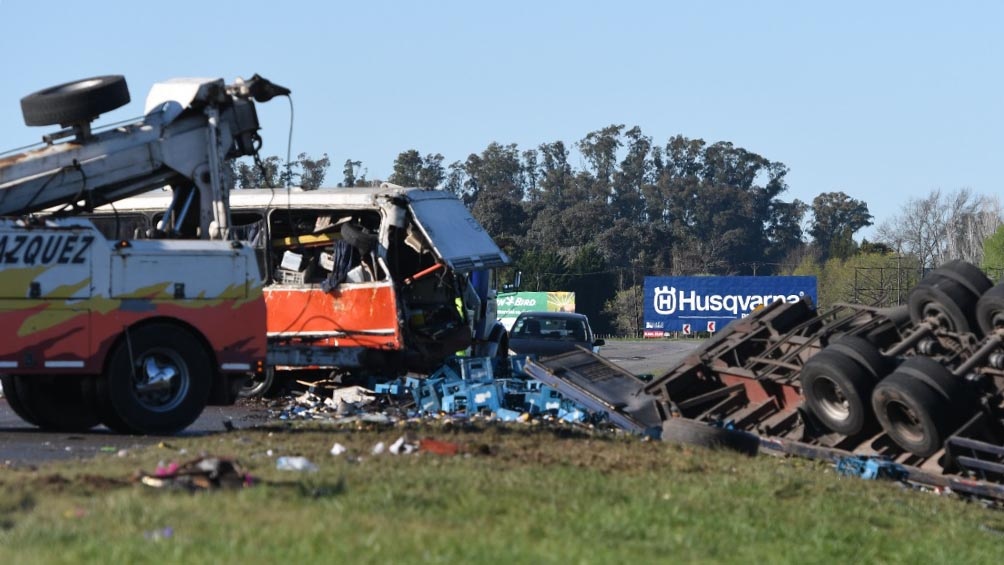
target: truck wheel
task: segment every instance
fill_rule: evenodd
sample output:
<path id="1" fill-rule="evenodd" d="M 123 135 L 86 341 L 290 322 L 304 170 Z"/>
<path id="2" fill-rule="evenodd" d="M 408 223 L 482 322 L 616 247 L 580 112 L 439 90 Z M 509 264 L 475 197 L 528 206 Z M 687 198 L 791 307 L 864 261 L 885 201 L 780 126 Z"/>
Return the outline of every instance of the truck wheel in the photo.
<path id="1" fill-rule="evenodd" d="M 131 100 L 125 78 L 120 75 L 109 75 L 75 81 L 51 87 L 28 95 L 21 99 L 22 115 L 27 126 L 65 125 L 81 122 L 89 122 L 101 114 L 123 106 Z"/>
<path id="2" fill-rule="evenodd" d="M 200 341 L 188 331 L 172 324 L 156 323 L 130 330 L 111 355 L 104 378 L 97 380 L 98 395 L 104 398 L 128 432 L 142 434 L 171 434 L 182 430 L 196 420 L 207 404 L 211 387 L 213 366 L 211 358 Z"/>
<path id="3" fill-rule="evenodd" d="M 956 333 L 973 333 L 978 331 L 975 315 L 975 309 L 979 296 L 971 292 L 966 286 L 954 279 L 930 275 L 909 293 L 908 302 L 911 318 L 916 323 L 927 321 L 937 326 Z"/>
<path id="4" fill-rule="evenodd" d="M 0 375 L 0 384 L 2 384 L 3 394 L 9 405 L 16 415 L 29 424 L 36 426 L 40 425 L 38 420 L 25 404 L 21 400 L 19 394 L 17 380 L 14 375 Z"/>
<path id="5" fill-rule="evenodd" d="M 826 349 L 842 354 L 851 359 L 863 367 L 873 379 L 873 382 L 878 382 L 893 370 L 893 361 L 882 354 L 876 346 L 868 340 L 858 336 L 844 335 L 833 340 Z"/>
<path id="6" fill-rule="evenodd" d="M 888 347 L 897 342 L 901 339 L 900 329 L 908 325 L 911 321 L 910 317 L 909 308 L 906 304 L 895 307 L 880 309 L 878 313 L 882 320 L 875 328 L 868 332 L 867 336 L 867 340 L 883 348 Z"/>
<path id="7" fill-rule="evenodd" d="M 718 449 L 725 449 L 752 456 L 757 454 L 759 449 L 759 437 L 745 432 L 718 427 L 690 419 L 673 417 L 664 421 L 661 434 L 662 441 L 678 444 L 696 445 L 702 447 Z"/>
<path id="8" fill-rule="evenodd" d="M 1004 284 L 1000 284 L 995 286 L 982 295 L 977 303 L 976 314 L 979 326 L 984 335 L 989 335 L 998 331 L 1004 329 Z"/>
<path id="9" fill-rule="evenodd" d="M 993 286 L 992 282 L 980 268 L 970 263 L 963 260 L 953 260 L 944 264 L 937 269 L 931 272 L 928 276 L 939 276 L 955 280 L 964 286 L 972 293 L 978 297 L 985 293 Z"/>
<path id="10" fill-rule="evenodd" d="M 872 404 L 880 424 L 893 441 L 909 452 L 922 457 L 929 457 L 941 448 L 954 423 L 959 421 L 964 414 L 967 402 L 959 380 L 946 367 L 927 357 L 912 357 L 906 361 L 894 372 L 875 387 L 872 398 Z"/>
<path id="11" fill-rule="evenodd" d="M 875 379 L 865 367 L 840 351 L 826 348 L 809 359 L 800 371 L 800 380 L 806 406 L 820 421 L 825 427 L 835 432 L 849 436 L 858 434 L 874 421 L 868 405 Z"/>
<path id="12" fill-rule="evenodd" d="M 267 367 L 261 375 L 255 375 L 246 381 L 239 394 L 239 398 L 251 398 L 267 396 L 269 392 L 272 388 L 275 380 L 275 369 L 272 367 Z"/>
<path id="13" fill-rule="evenodd" d="M 83 377 L 77 376 L 54 377 L 44 376 L 27 376 L 19 375 L 15 377 L 16 389 L 22 405 L 33 418 L 35 425 L 47 430 L 67 432 L 79 432 L 88 430 L 100 424 L 98 416 L 84 400 L 81 386 Z"/>

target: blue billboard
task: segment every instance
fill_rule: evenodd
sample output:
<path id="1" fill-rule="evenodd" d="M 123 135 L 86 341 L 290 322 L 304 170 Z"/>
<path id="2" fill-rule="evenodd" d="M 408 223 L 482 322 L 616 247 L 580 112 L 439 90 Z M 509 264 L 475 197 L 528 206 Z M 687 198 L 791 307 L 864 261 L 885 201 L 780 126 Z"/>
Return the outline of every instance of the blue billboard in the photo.
<path id="1" fill-rule="evenodd" d="M 714 332 L 722 329 L 731 321 L 744 317 L 757 308 L 776 301 L 797 302 L 804 296 L 811 298 L 813 304 L 817 304 L 817 281 L 815 276 L 691 276 L 687 277 L 645 277 L 644 296 L 644 325 L 646 337 L 661 337 L 666 332 L 681 332 L 685 333 Z"/>

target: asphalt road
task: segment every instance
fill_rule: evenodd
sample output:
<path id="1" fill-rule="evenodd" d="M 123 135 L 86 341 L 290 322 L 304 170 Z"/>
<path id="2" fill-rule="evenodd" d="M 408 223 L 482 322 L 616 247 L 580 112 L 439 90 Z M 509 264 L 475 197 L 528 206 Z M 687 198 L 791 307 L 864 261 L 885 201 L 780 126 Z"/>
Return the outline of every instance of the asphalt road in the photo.
<path id="1" fill-rule="evenodd" d="M 64 460 L 89 457 L 99 453 L 116 452 L 159 443 L 169 438 L 156 436 L 129 436 L 114 434 L 102 426 L 85 433 L 55 433 L 42 431 L 20 420 L 10 409 L 5 400 L 0 400 L 0 466 L 32 466 L 55 460 Z M 600 350 L 603 356 L 633 374 L 662 374 L 698 345 L 699 341 L 673 341 L 651 340 L 647 341 L 612 341 Z M 267 410 L 262 407 L 246 406 L 212 407 L 207 408 L 196 422 L 179 435 L 185 437 L 219 434 L 226 430 L 224 423 L 229 421 L 237 428 L 248 427 L 267 420 Z"/>

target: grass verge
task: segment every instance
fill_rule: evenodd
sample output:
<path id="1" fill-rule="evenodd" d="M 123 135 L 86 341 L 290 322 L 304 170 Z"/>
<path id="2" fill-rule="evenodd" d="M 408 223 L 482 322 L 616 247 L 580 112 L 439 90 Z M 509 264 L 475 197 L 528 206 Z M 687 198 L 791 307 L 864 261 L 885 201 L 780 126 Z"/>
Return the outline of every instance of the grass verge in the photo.
<path id="1" fill-rule="evenodd" d="M 48 464 L 36 469 L 7 468 L 0 471 L 0 563 L 193 563 L 472 562 L 476 563 L 787 562 L 998 562 L 1004 514 L 955 499 L 908 491 L 892 484 L 840 477 L 826 465 L 809 461 L 766 457 L 748 458 L 728 453 L 681 447 L 610 434 L 541 427 L 483 425 L 412 428 L 412 434 L 461 444 L 460 456 L 370 454 L 374 443 L 394 441 L 404 429 L 343 429 L 303 424 L 266 427 L 207 437 L 171 440 L 160 446 L 86 460 Z M 203 453 L 236 457 L 259 481 L 252 487 L 198 492 L 151 488 L 130 480 L 137 469 L 151 471 L 161 462 L 186 460 Z M 304 455 L 318 465 L 318 472 L 277 471 L 275 461 L 281 455 Z M 328 452 L 336 441 L 350 450 L 336 457 Z"/>

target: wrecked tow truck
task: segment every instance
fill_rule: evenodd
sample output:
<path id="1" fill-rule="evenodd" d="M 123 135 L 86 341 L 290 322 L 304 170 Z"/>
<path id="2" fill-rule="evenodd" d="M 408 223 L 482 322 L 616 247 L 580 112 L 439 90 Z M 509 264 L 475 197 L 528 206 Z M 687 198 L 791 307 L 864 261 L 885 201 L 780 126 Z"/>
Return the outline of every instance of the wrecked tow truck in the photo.
<path id="1" fill-rule="evenodd" d="M 1004 501 L 1004 285 L 994 286 L 977 267 L 957 260 L 929 273 L 908 296 L 908 305 L 886 310 L 847 303 L 819 313 L 807 299 L 793 304 L 777 302 L 729 325 L 671 370 L 647 383 L 618 377 L 597 357 L 584 350 L 527 364 L 526 372 L 545 382 L 553 381 L 602 402 L 614 414 L 628 415 L 640 405 L 660 415 L 663 436 L 697 443 L 722 444 L 747 452 L 761 451 L 810 457 L 835 462 L 871 460 L 895 465 L 913 483 Z M 609 385 L 614 379 L 622 385 L 617 391 Z"/>
<path id="2" fill-rule="evenodd" d="M 234 233 L 254 248 L 262 277 L 267 315 L 268 349 L 266 372 L 245 391 L 248 395 L 266 392 L 278 380 L 323 378 L 333 371 L 392 377 L 410 371 L 429 374 L 456 352 L 470 348 L 474 357 L 504 357 L 508 352 L 508 334 L 496 315 L 495 270 L 511 261 L 454 195 L 444 191 L 402 187 L 385 183 L 378 187 L 302 189 L 244 189 L 231 191 L 229 201 Z M 160 190 L 116 202 L 114 207 L 100 208 L 90 218 L 110 237 L 137 234 L 141 237 L 175 237 L 196 227 L 163 214 L 170 195 Z"/>

